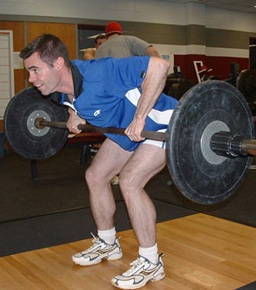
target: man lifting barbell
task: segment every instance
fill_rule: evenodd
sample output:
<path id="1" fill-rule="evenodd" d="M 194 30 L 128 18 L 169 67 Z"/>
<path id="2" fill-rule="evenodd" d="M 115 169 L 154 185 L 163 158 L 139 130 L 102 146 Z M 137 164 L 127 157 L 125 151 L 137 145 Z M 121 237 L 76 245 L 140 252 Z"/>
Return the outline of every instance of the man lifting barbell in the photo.
<path id="1" fill-rule="evenodd" d="M 182 96 L 178 104 L 174 99 L 161 93 L 169 65 L 164 60 L 146 57 L 133 57 L 126 59 L 104 59 L 86 62 L 69 60 L 67 50 L 61 40 L 51 35 L 42 35 L 31 43 L 20 53 L 30 74 L 29 80 L 34 86 L 19 92 L 9 103 L 5 112 L 5 135 L 16 152 L 29 159 L 39 159 L 51 157 L 63 146 L 68 134 L 66 130 L 59 129 L 68 127 L 75 132 L 90 130 L 104 132 L 108 137 L 86 172 L 86 180 L 89 187 L 92 212 L 98 229 L 98 238 L 94 239 L 92 247 L 86 251 L 73 256 L 74 262 L 80 265 L 91 265 L 101 262 L 103 258 L 110 260 L 121 258 L 122 254 L 113 223 L 115 210 L 115 205 L 109 182 L 116 173 L 120 172 L 121 180 L 120 185 L 127 207 L 130 218 L 139 243 L 139 257 L 133 262 L 130 270 L 112 279 L 112 283 L 119 288 L 130 289 L 142 287 L 150 280 L 156 281 L 164 277 L 162 258 L 158 253 L 155 232 L 156 211 L 153 205 L 143 188 L 149 179 L 165 166 L 166 160 L 174 184 L 184 196 L 195 202 L 207 205 L 222 202 L 232 195 L 242 183 L 256 153 L 256 144 L 253 117 L 245 98 L 235 87 L 225 82 L 213 80 L 204 82 L 194 86 Z M 53 100 L 69 107 L 70 115 L 68 122 L 58 122 L 67 120 L 67 110 L 61 110 L 65 107 L 55 105 L 46 98 L 41 96 L 50 94 Z M 162 148 L 166 140 L 166 154 Z M 86 120 L 94 126 L 84 124 Z"/>
<path id="2" fill-rule="evenodd" d="M 170 63 L 162 59 L 151 57 L 135 57 L 118 59 L 108 58 L 95 61 L 70 61 L 65 44 L 58 38 L 52 35 L 43 34 L 33 41 L 21 51 L 20 55 L 24 60 L 24 64 L 29 73 L 29 80 L 43 95 L 56 94 L 51 95 L 52 100 L 68 106 L 70 115 L 67 124 L 68 129 L 75 133 L 79 133 L 78 125 L 87 122 L 93 125 L 101 127 L 125 127 L 125 135 L 109 134 L 85 174 L 90 193 L 90 203 L 92 211 L 98 230 L 98 237 L 94 238 L 92 248 L 74 255 L 72 259 L 78 265 L 87 266 L 99 263 L 104 259 L 113 260 L 121 258 L 122 253 L 114 225 L 115 203 L 109 182 L 117 173 L 120 177 L 120 186 L 134 231 L 138 240 L 139 248 L 138 257 L 127 272 L 112 278 L 112 284 L 123 289 L 134 289 L 144 286 L 149 280 L 156 281 L 161 279 L 165 276 L 161 253 L 159 256 L 156 239 L 156 212 L 153 204 L 144 189 L 145 184 L 166 165 L 165 142 L 149 140 L 142 137 L 141 133 L 144 128 L 154 131 L 166 131 L 173 110 L 177 104 L 177 100 L 161 93 L 164 87 Z"/>

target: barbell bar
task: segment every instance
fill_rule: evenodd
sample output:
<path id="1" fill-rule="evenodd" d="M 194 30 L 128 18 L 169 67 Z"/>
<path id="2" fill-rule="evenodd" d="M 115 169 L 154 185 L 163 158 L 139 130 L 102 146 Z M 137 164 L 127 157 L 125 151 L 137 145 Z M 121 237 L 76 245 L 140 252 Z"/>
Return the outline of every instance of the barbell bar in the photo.
<path id="1" fill-rule="evenodd" d="M 166 141 L 166 147 L 167 165 L 173 182 L 180 192 L 187 198 L 194 202 L 206 205 L 222 202 L 234 194 L 243 182 L 252 162 L 256 149 L 254 126 L 252 114 L 246 101 L 240 91 L 230 84 L 221 81 L 211 80 L 200 83 L 194 86 L 183 95 L 171 116 L 168 128 L 166 133 L 147 131 L 143 131 L 143 137 L 157 140 Z M 55 154 L 63 147 L 67 140 L 69 132 L 65 130 L 68 117 L 67 109 L 63 106 L 54 105 L 49 99 L 42 96 L 39 91 L 34 88 L 29 88 L 22 91 L 12 98 L 6 109 L 4 118 L 5 124 L 5 134 L 14 151 L 29 159 L 40 159 L 47 158 Z M 124 134 L 124 129 L 114 128 L 100 128 L 89 125 L 80 124 L 78 128 L 84 131 L 97 131 L 107 134 Z"/>
<path id="2" fill-rule="evenodd" d="M 125 129 L 123 128 L 116 128 L 110 127 L 112 128 L 106 127 L 99 127 L 88 124 L 80 124 L 76 127 L 80 130 L 84 132 L 100 132 L 105 134 L 109 133 L 110 134 L 114 134 L 125 135 Z M 50 127 L 57 128 L 67 129 L 67 124 L 64 122 L 55 122 L 47 121 L 43 118 L 37 118 L 35 121 L 35 126 L 38 128 Z M 154 140 L 163 141 L 165 141 L 167 137 L 166 133 L 153 131 L 144 130 L 142 133 L 142 137 Z"/>
<path id="3" fill-rule="evenodd" d="M 211 149 L 215 154 L 227 157 L 233 158 L 241 156 L 250 155 L 256 155 L 256 139 L 244 139 L 244 137 L 240 135 L 233 135 L 229 132 L 220 131 L 214 134 L 210 140 L 210 145 Z M 99 127 L 88 124 L 78 124 L 78 129 L 84 132 L 99 132 L 104 133 L 125 135 L 125 129 L 123 128 L 103 127 Z M 50 127 L 57 128 L 67 129 L 67 122 L 47 121 L 43 118 L 36 118 L 35 121 L 35 126 L 38 128 Z M 141 135 L 142 137 L 147 138 L 153 140 L 162 141 L 166 141 L 167 137 L 167 134 L 163 132 L 160 132 L 144 130 Z"/>

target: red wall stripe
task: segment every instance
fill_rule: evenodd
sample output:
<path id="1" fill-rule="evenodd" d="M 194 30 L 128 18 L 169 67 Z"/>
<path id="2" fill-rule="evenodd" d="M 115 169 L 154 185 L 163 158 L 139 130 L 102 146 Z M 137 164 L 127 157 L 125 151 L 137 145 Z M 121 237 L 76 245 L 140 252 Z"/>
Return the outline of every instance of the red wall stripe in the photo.
<path id="1" fill-rule="evenodd" d="M 193 61 L 203 61 L 203 64 L 209 68 L 213 70 L 208 74 L 218 76 L 221 80 L 225 80 L 229 78 L 231 73 L 231 64 L 236 62 L 239 66 L 239 71 L 249 68 L 249 58 L 229 57 L 206 56 L 204 55 L 174 55 L 174 66 L 179 66 L 183 75 L 187 78 L 196 82 L 197 82 L 197 78 L 196 73 L 194 67 Z"/>

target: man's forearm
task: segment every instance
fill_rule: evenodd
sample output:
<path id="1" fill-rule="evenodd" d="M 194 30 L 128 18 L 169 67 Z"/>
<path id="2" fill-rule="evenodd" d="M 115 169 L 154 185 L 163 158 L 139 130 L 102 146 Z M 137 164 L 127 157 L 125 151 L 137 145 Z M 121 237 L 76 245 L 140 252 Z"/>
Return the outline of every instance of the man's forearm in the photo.
<path id="1" fill-rule="evenodd" d="M 162 59 L 151 57 L 146 75 L 146 76 L 142 84 L 142 94 L 138 103 L 137 108 L 134 118 L 145 119 L 153 107 L 157 100 L 159 96 L 162 92 L 166 83 L 166 79 L 169 67 L 170 67 L 170 63 Z"/>

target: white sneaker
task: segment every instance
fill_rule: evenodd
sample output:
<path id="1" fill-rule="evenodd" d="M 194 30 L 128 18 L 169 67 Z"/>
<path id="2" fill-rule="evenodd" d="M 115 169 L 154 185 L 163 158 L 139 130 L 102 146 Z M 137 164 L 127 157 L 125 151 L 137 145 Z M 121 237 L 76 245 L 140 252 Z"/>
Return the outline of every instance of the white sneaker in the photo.
<path id="1" fill-rule="evenodd" d="M 122 258 L 123 254 L 118 240 L 120 238 L 116 238 L 114 243 L 112 244 L 108 244 L 103 240 L 97 237 L 97 238 L 93 235 L 92 235 L 94 239 L 93 240 L 93 245 L 88 249 L 80 253 L 78 253 L 72 256 L 72 259 L 74 263 L 79 265 L 82 266 L 89 266 L 94 265 L 100 263 L 103 259 L 112 260 L 116 260 Z"/>
<path id="2" fill-rule="evenodd" d="M 152 263 L 144 257 L 140 256 L 134 261 L 130 264 L 131 268 L 126 272 L 120 275 L 113 277 L 111 281 L 113 285 L 119 288 L 124 289 L 136 289 L 142 287 L 149 281 L 155 282 L 160 280 L 164 278 L 165 274 L 163 264 L 161 256 L 164 254 L 160 254 L 157 264 Z"/>

